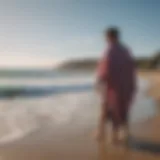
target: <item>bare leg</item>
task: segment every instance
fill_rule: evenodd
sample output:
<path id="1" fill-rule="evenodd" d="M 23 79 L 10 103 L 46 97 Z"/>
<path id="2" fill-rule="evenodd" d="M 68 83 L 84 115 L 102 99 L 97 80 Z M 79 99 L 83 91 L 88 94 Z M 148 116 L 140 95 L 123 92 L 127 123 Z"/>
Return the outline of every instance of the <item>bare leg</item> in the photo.
<path id="1" fill-rule="evenodd" d="M 96 89 L 100 97 L 101 101 L 101 105 L 100 116 L 98 124 L 98 126 L 95 137 L 96 137 L 97 140 L 100 140 L 105 139 L 105 127 L 107 116 L 107 109 L 106 94 L 106 85 L 102 84 L 104 83 L 99 83 L 96 87 Z"/>
<path id="2" fill-rule="evenodd" d="M 122 117 L 123 117 L 122 125 L 120 126 L 119 131 L 119 137 L 120 141 L 126 143 L 128 141 L 129 133 L 129 128 L 128 115 L 128 111 L 124 111 L 124 113 Z"/>
<path id="3" fill-rule="evenodd" d="M 129 134 L 129 128 L 127 124 L 126 124 L 122 126 L 121 125 L 119 132 L 119 137 L 120 141 L 123 141 L 124 143 L 127 142 Z"/>
<path id="4" fill-rule="evenodd" d="M 119 129 L 117 126 L 114 126 L 113 129 L 113 138 L 112 139 L 114 144 L 117 144 L 119 141 L 118 133 Z"/>
<path id="5" fill-rule="evenodd" d="M 106 103 L 104 103 L 101 108 L 101 111 L 100 118 L 97 131 L 96 135 L 96 139 L 99 140 L 105 139 L 105 127 L 107 112 L 107 108 Z"/>

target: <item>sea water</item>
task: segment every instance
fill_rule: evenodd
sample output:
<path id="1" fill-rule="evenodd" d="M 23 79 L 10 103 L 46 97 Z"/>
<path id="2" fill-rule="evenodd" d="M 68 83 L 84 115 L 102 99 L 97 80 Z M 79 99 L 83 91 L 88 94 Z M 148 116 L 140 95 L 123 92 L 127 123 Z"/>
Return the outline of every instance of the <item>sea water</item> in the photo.
<path id="1" fill-rule="evenodd" d="M 71 121 L 76 121 L 77 117 L 82 116 L 76 122 L 85 125 L 86 120 L 92 119 L 98 115 L 98 111 L 99 101 L 97 93 L 94 90 L 94 82 L 95 78 L 94 74 L 66 74 L 54 73 L 50 71 L 46 73 L 47 72 L 35 72 L 30 75 L 28 71 L 27 74 L 22 74 L 18 73 L 10 75 L 11 74 L 1 74 L 0 83 L 0 90 L 1 94 L 0 101 L 0 143 L 2 143 L 14 140 L 21 138 L 25 136 L 31 132 L 43 127 L 44 125 L 61 126 L 67 125 Z M 154 107 L 155 105 L 152 99 L 145 94 L 147 89 L 149 85 L 147 81 L 138 78 L 138 90 L 132 109 L 130 113 L 130 123 L 133 123 L 137 121 L 143 120 L 151 116 L 155 113 Z M 10 94 L 3 96 L 3 92 L 8 92 L 16 90 L 19 89 L 18 95 L 16 91 L 10 98 Z"/>

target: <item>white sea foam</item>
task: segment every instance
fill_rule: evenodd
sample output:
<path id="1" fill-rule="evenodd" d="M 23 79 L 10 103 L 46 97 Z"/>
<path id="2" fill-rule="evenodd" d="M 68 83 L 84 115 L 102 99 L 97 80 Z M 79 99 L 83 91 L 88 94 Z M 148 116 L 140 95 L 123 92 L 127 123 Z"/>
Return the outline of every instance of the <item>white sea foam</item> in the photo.
<path id="1" fill-rule="evenodd" d="M 83 124 L 84 125 L 88 118 L 94 119 L 98 115 L 97 110 L 99 103 L 96 94 L 91 90 L 86 92 L 68 93 L 56 95 L 51 95 L 47 97 L 33 98 L 17 98 L 13 100 L 1 100 L 0 103 L 0 143 L 15 140 L 23 137 L 29 133 L 37 129 L 47 125 L 59 126 L 64 125 L 68 123 L 74 119 L 77 124 Z M 147 81 L 139 80 L 139 89 L 131 114 L 130 123 L 134 122 L 138 120 L 146 118 L 154 114 L 154 110 L 152 106 L 154 105 L 153 101 L 149 98 L 145 96 L 145 91 L 148 86 Z M 55 84 L 60 85 L 63 81 L 67 84 L 79 84 L 83 82 L 88 82 L 93 83 L 93 78 L 82 78 L 80 79 L 69 79 L 65 81 L 59 80 L 47 80 L 51 84 Z M 38 85 L 42 84 L 42 85 L 46 84 L 46 81 L 41 82 L 37 81 Z M 33 83 L 30 81 L 28 85 Z M 82 116 L 79 119 L 78 116 Z M 35 80 L 32 81 L 35 83 Z M 86 111 L 89 110 L 89 112 Z"/>

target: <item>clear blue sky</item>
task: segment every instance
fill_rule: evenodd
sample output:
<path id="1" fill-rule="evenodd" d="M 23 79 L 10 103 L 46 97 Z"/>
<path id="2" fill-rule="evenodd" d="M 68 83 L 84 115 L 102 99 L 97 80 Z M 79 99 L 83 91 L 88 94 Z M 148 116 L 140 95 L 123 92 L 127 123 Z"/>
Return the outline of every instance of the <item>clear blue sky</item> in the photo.
<path id="1" fill-rule="evenodd" d="M 114 25 L 120 27 L 123 34 L 123 41 L 129 45 L 135 56 L 149 56 L 160 49 L 160 0 L 42 0 L 0 0 L 0 54 L 0 66 L 27 66 L 35 64 L 36 65 L 49 65 L 63 59 L 82 57 L 99 57 L 101 52 L 103 51 L 104 45 L 103 32 L 106 27 Z"/>

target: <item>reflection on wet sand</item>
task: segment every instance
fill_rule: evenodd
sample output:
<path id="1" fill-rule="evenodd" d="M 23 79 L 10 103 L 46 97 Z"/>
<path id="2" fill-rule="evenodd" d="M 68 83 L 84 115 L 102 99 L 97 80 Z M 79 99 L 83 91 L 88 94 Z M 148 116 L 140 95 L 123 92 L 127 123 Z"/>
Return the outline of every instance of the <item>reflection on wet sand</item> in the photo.
<path id="1" fill-rule="evenodd" d="M 103 141 L 99 143 L 98 144 L 98 160 L 108 160 L 106 159 L 113 160 L 120 160 L 118 159 L 127 160 L 136 160 L 134 159 L 139 160 L 157 160 L 159 159 L 159 155 L 153 154 L 149 152 L 143 152 L 140 150 L 135 151 L 130 148 L 126 147 L 122 145 L 123 146 L 111 146 L 105 145 L 107 144 Z"/>
<path id="2" fill-rule="evenodd" d="M 113 159 L 113 160 L 117 158 L 124 159 L 126 159 L 127 160 L 129 157 L 130 150 L 126 147 L 128 146 L 123 145 L 119 146 L 116 146 L 112 144 L 106 144 L 106 140 L 105 139 L 97 143 L 98 147 L 98 159 L 100 160 Z"/>
<path id="3" fill-rule="evenodd" d="M 1 146 L 0 151 L 0 156 L 1 156 L 0 160 L 36 160 L 34 159 L 43 160 L 50 160 L 54 159 L 59 160 L 69 160 L 73 159 L 80 160 L 107 160 L 105 159 L 113 160 L 117 160 L 121 159 L 126 160 L 158 160 L 159 156 L 149 152 L 135 151 L 128 147 L 124 145 L 120 145 L 118 146 L 111 144 L 106 143 L 106 140 L 103 140 L 100 142 L 95 141 L 90 135 L 94 128 L 94 126 L 81 130 L 73 131 L 73 128 L 77 127 L 68 125 L 68 131 L 60 130 L 57 128 L 46 128 L 30 135 L 30 136 L 26 137 L 21 140 L 14 143 L 11 143 L 7 145 Z"/>

